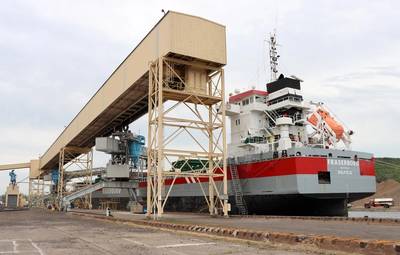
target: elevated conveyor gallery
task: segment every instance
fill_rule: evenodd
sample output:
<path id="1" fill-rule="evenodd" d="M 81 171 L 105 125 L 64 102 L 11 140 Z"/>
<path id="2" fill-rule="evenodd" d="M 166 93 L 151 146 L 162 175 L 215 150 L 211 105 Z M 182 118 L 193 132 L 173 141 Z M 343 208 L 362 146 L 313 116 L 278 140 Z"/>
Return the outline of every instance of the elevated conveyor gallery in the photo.
<path id="1" fill-rule="evenodd" d="M 40 160 L 40 168 L 46 174 L 52 169 L 58 167 L 60 150 L 64 147 L 93 147 L 96 137 L 109 135 L 115 129 L 126 125 L 136 120 L 148 112 L 148 83 L 149 63 L 161 57 L 168 57 L 201 65 L 218 68 L 226 64 L 226 52 L 225 27 L 221 25 L 202 18 L 169 11 L 153 28 L 111 75 L 97 92 L 71 122 L 43 155 Z"/>
<path id="2" fill-rule="evenodd" d="M 74 199 L 93 193 L 95 191 L 106 188 L 111 189 L 129 189 L 133 190 L 137 188 L 138 187 L 137 183 L 125 182 L 112 181 L 108 182 L 104 181 L 102 181 L 92 185 L 88 186 L 80 190 L 68 195 L 64 197 L 63 198 L 63 205 L 67 205 L 71 203 Z"/>
<path id="3" fill-rule="evenodd" d="M 0 165 L 0 171 L 8 171 L 14 169 L 20 169 L 29 168 L 31 167 L 31 163 L 29 162 L 25 163 L 9 164 Z"/>

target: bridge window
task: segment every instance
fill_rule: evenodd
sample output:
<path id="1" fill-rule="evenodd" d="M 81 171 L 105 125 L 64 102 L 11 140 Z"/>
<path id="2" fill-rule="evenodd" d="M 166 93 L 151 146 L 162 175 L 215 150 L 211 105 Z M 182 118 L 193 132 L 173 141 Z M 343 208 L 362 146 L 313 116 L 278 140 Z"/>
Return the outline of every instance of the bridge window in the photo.
<path id="1" fill-rule="evenodd" d="M 257 102 L 264 103 L 265 101 L 265 97 L 263 97 L 255 96 L 255 101 Z"/>

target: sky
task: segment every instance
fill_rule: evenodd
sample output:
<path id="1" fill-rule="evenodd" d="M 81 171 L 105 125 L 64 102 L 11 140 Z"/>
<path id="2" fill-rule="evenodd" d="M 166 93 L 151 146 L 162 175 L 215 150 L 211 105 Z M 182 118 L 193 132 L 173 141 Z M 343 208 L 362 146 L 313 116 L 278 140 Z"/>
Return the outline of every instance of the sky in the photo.
<path id="1" fill-rule="evenodd" d="M 400 1 L 276 1 L 129 1 L 71 0 L 65 1 L 35 0 L 29 1 L 3 0 L 0 7 L 0 164 L 29 161 L 43 153 L 115 69 L 163 15 L 161 9 L 178 11 L 210 19 L 226 26 L 228 63 L 225 69 L 226 92 L 232 92 L 236 89 L 243 91 L 254 86 L 258 89 L 263 89 L 270 76 L 266 40 L 271 32 L 276 29 L 280 56 L 279 71 L 287 75 L 295 75 L 303 80 L 302 86 L 304 97 L 309 100 L 324 102 L 345 125 L 356 132 L 353 138 L 353 149 L 370 152 L 378 156 L 399 157 L 400 96 Z M 131 125 L 132 131 L 146 134 L 146 118 Z M 0 172 L 0 194 L 4 193 L 9 180 L 8 172 Z M 95 166 L 105 165 L 105 156 L 95 152 Z M 18 170 L 18 181 L 28 176 L 28 170 Z M 27 192 L 27 185 L 21 184 L 22 191 Z"/>

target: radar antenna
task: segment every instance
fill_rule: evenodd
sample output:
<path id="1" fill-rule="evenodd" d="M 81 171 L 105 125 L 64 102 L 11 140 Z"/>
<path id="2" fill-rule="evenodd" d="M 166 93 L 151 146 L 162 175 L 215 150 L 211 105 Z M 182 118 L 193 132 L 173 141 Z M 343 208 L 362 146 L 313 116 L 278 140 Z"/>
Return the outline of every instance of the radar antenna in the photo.
<path id="1" fill-rule="evenodd" d="M 278 64 L 278 58 L 280 57 L 277 52 L 277 47 L 276 34 L 276 30 L 274 30 L 274 32 L 270 34 L 270 40 L 268 41 L 270 46 L 269 49 L 270 64 L 271 74 L 271 81 L 273 81 L 277 80 L 277 76 L 278 70 L 277 68 Z"/>

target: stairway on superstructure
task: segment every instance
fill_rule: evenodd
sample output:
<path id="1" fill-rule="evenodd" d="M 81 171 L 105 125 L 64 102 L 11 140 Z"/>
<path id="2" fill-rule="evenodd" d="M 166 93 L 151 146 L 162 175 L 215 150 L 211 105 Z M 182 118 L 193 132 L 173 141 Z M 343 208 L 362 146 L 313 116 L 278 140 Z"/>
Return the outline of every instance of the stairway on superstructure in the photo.
<path id="1" fill-rule="evenodd" d="M 236 160 L 235 158 L 230 158 L 228 161 L 231 174 L 231 184 L 232 190 L 234 194 L 236 206 L 238 209 L 240 215 L 247 215 L 248 213 L 246 203 L 243 197 L 243 193 L 240 181 L 237 167 Z"/>
<path id="2" fill-rule="evenodd" d="M 264 111 L 269 118 L 274 124 L 276 123 L 276 119 L 280 117 L 278 113 L 279 112 L 277 112 L 274 110 L 266 110 Z"/>

